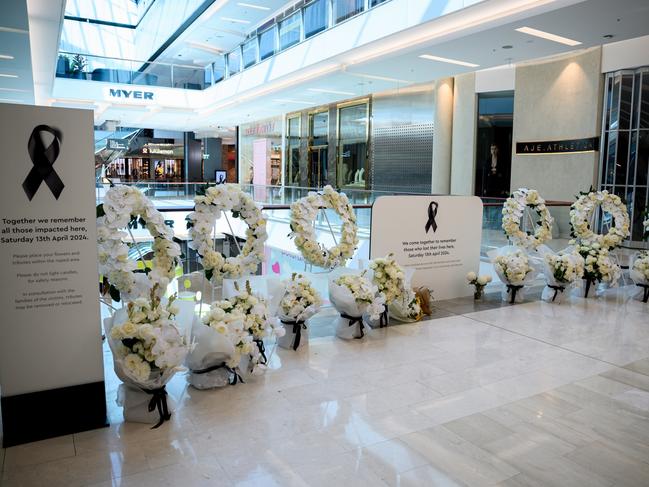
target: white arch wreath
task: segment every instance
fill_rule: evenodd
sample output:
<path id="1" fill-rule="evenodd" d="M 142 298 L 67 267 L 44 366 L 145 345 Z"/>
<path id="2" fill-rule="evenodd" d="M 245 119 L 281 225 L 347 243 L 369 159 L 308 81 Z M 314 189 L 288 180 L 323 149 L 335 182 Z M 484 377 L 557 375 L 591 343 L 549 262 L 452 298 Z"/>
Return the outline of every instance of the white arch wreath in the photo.
<path id="1" fill-rule="evenodd" d="M 109 189 L 104 196 L 103 203 L 97 206 L 97 228 L 99 272 L 109 280 L 111 297 L 117 301 L 121 299 L 130 300 L 147 295 L 156 283 L 159 293 L 163 295 L 169 283 L 174 277 L 181 253 L 179 245 L 173 241 L 173 231 L 165 224 L 163 215 L 154 207 L 151 201 L 136 188 L 128 186 L 117 186 Z M 154 239 L 152 269 L 147 268 L 145 262 L 143 269 L 137 269 L 137 263 L 128 256 L 129 249 L 122 239 L 129 234 L 123 230 L 133 221 L 137 221 L 148 229 Z"/>
<path id="2" fill-rule="evenodd" d="M 264 244 L 267 239 L 266 222 L 259 207 L 255 203 L 251 196 L 243 192 L 236 184 L 223 184 L 209 187 L 205 191 L 205 195 L 196 195 L 194 211 L 187 216 L 190 239 L 190 247 L 197 251 L 207 279 L 217 283 L 224 278 L 238 278 L 256 272 L 258 265 L 264 260 Z M 231 211 L 234 217 L 242 219 L 249 227 L 246 231 L 246 241 L 239 255 L 234 257 L 224 257 L 220 252 L 213 250 L 212 235 L 216 220 L 220 218 L 222 211 Z"/>
<path id="3" fill-rule="evenodd" d="M 609 250 L 621 245 L 622 241 L 630 235 L 630 220 L 627 209 L 619 196 L 612 194 L 605 190 L 581 194 L 571 207 L 570 218 L 572 236 L 579 239 L 582 243 L 589 244 L 598 243 L 601 247 Z M 613 218 L 613 224 L 606 234 L 597 234 L 590 228 L 590 222 L 597 206 L 601 206 L 602 210 L 610 214 Z"/>
<path id="4" fill-rule="evenodd" d="M 356 218 L 353 208 L 345 194 L 338 192 L 328 185 L 323 188 L 322 193 L 310 192 L 308 196 L 302 198 L 291 205 L 291 234 L 294 238 L 295 244 L 307 262 L 322 268 L 332 268 L 344 265 L 347 260 L 352 257 L 358 243 Z M 340 242 L 328 249 L 318 242 L 313 224 L 319 209 L 332 209 L 336 212 L 342 221 Z"/>
<path id="5" fill-rule="evenodd" d="M 506 235 L 512 242 L 525 248 L 530 248 L 535 249 L 552 238 L 552 227 L 554 220 L 545 204 L 545 200 L 540 195 L 537 190 L 524 188 L 520 188 L 512 193 L 511 197 L 507 199 L 503 207 L 502 214 L 502 227 Z M 525 213 L 527 206 L 535 210 L 540 219 L 537 227 L 533 234 L 526 232 L 521 229 L 521 220 Z"/>

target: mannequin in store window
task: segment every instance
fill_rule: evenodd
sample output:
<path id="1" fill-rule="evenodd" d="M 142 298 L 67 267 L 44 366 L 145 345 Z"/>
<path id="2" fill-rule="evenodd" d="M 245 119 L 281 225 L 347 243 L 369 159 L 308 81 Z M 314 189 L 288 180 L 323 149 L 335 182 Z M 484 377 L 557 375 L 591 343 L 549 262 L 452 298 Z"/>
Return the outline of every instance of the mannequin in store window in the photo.
<path id="1" fill-rule="evenodd" d="M 503 165 L 499 165 L 499 147 L 493 142 L 490 147 L 490 154 L 487 167 L 486 168 L 486 175 L 484 183 L 484 196 L 497 197 L 508 197 L 509 193 L 509 182 L 505 173 Z"/>

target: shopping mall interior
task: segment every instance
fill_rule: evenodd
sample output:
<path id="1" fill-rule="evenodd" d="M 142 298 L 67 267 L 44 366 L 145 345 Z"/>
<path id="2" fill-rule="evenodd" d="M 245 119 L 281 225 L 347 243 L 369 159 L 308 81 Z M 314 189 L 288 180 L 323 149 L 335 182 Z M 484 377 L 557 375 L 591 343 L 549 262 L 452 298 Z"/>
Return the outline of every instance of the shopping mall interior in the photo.
<path id="1" fill-rule="evenodd" d="M 649 0 L 1 0 L 0 17 L 0 143 L 4 149 L 0 185 L 0 270 L 3 274 L 0 328 L 0 487 L 19 486 L 425 486 L 578 487 L 649 486 Z"/>

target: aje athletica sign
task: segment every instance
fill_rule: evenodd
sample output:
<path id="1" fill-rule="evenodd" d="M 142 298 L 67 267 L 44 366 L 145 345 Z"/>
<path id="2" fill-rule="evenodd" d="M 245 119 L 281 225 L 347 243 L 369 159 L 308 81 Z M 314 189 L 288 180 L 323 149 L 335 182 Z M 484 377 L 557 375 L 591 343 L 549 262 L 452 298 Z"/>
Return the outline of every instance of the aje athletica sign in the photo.
<path id="1" fill-rule="evenodd" d="M 102 347 L 99 313 L 95 216 L 93 111 L 59 108 L 0 104 L 0 140 L 3 174 L 0 180 L 0 273 L 3 283 L 0 299 L 0 402 L 3 429 L 2 442 L 5 447 L 17 444 L 99 427 L 106 424 Z"/>
<path id="2" fill-rule="evenodd" d="M 521 155 L 550 154 L 587 152 L 591 152 L 599 150 L 599 137 L 593 137 L 589 138 L 574 139 L 554 141 L 520 142 L 516 142 L 516 154 Z"/>
<path id="3" fill-rule="evenodd" d="M 482 223 L 482 201 L 476 197 L 429 195 L 431 196 L 384 196 L 377 198 L 372 208 L 370 250 L 370 259 L 393 253 L 396 259 L 402 266 L 415 269 L 412 284 L 416 286 L 426 286 L 431 289 L 436 300 L 472 295 L 473 290 L 466 282 L 465 276 L 470 271 L 479 272 Z"/>

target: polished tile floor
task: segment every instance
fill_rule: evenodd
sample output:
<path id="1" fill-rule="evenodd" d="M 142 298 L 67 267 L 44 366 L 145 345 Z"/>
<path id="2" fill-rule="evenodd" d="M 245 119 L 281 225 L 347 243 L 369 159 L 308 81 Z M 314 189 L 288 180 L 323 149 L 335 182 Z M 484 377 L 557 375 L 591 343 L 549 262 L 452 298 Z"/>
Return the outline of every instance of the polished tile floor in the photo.
<path id="1" fill-rule="evenodd" d="M 168 387 L 179 406 L 171 421 L 155 431 L 143 424 L 124 423 L 114 399 L 118 383 L 110 371 L 107 378 L 111 427 L 1 450 L 2 486 L 336 486 L 580 486 L 649 486 L 649 306 L 628 298 L 634 289 L 628 286 L 588 300 L 574 297 L 558 306 L 537 301 L 502 307 L 495 296 L 476 307 L 470 299 L 439 303 L 433 320 L 375 330 L 362 341 L 342 341 L 319 329 L 304 352 L 274 350 L 267 374 L 248 383 L 214 391 L 199 391 L 186 387 L 184 376 L 177 376 Z"/>

